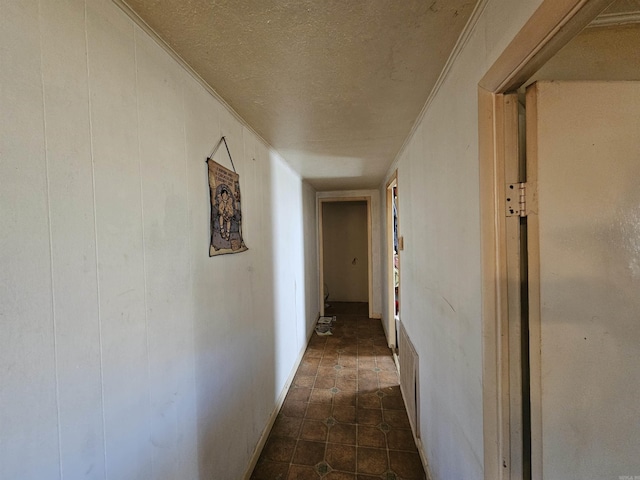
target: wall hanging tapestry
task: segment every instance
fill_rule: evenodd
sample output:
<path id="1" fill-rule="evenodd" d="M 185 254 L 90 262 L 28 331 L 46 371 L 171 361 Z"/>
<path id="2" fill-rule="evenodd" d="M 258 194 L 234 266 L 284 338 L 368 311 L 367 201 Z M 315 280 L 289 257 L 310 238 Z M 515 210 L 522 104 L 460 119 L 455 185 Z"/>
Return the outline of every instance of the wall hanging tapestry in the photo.
<path id="1" fill-rule="evenodd" d="M 211 209 L 210 228 L 210 242 L 209 257 L 242 252 L 248 250 L 242 237 L 242 225 L 241 200 L 239 176 L 236 172 L 226 140 L 223 136 L 207 159 Z M 230 160 L 233 172 L 213 160 L 213 156 L 222 143 L 224 143 Z"/>

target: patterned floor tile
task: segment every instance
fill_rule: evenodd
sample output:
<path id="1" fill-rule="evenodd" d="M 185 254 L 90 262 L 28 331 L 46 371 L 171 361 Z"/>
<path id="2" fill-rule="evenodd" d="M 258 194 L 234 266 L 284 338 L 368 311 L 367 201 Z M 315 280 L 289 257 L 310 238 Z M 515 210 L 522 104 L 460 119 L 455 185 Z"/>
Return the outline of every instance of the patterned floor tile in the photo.
<path id="1" fill-rule="evenodd" d="M 251 477 L 252 480 L 419 480 L 426 478 L 413 438 L 400 390 L 396 367 L 379 320 L 367 318 L 368 304 L 344 304 L 335 302 L 326 315 L 337 315 L 332 336 L 312 336 L 284 403 Z"/>

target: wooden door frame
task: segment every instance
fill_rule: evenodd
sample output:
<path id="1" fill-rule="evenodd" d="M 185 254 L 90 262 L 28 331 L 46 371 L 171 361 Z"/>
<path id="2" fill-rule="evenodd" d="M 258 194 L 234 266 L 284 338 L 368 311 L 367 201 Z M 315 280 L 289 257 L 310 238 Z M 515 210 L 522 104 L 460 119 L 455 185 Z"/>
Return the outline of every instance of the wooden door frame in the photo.
<path id="1" fill-rule="evenodd" d="M 481 80 L 478 86 L 480 197 L 481 232 L 482 285 L 483 403 L 484 457 L 484 478 L 488 480 L 516 479 L 511 470 L 511 438 L 513 433 L 509 377 L 510 368 L 515 360 L 509 357 L 509 309 L 507 263 L 508 253 L 505 214 L 506 185 L 504 179 L 506 161 L 518 159 L 507 158 L 512 147 L 507 139 L 509 130 L 514 128 L 503 95 L 520 87 L 545 63 L 613 1 L 611 0 L 544 0 Z M 533 465 L 533 472 L 540 472 L 539 466 Z M 540 462 L 539 458 L 533 458 L 531 463 Z"/>
<path id="2" fill-rule="evenodd" d="M 322 207 L 324 203 L 346 202 L 365 201 L 367 206 L 367 249 L 368 271 L 368 312 L 369 318 L 373 318 L 373 284 L 372 231 L 371 200 L 371 195 L 364 195 L 360 196 L 345 196 L 317 197 L 318 222 L 317 226 L 318 232 L 319 290 L 320 312 L 320 316 L 324 316 L 325 305 L 324 294 L 324 256 L 323 233 L 323 209 Z"/>
<path id="3" fill-rule="evenodd" d="M 393 251 L 392 247 L 394 243 L 393 234 L 393 209 L 392 186 L 398 188 L 397 170 L 396 169 L 389 179 L 385 186 L 386 204 L 386 235 L 387 253 L 386 257 L 387 271 L 387 293 L 386 291 L 388 305 L 387 312 L 388 324 L 387 329 L 388 339 L 388 344 L 390 348 L 397 348 L 396 340 L 397 336 L 395 317 L 395 288 L 393 256 Z M 398 221 L 398 232 L 399 230 L 399 219 Z M 400 270 L 400 263 L 397 269 Z"/>

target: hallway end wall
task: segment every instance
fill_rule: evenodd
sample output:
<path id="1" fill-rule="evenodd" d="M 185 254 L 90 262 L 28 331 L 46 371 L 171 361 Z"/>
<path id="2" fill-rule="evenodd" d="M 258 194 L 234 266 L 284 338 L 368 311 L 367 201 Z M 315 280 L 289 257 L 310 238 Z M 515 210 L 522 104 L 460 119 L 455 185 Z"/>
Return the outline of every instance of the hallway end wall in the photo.
<path id="1" fill-rule="evenodd" d="M 381 250 L 382 246 L 380 242 L 381 234 L 381 202 L 379 190 L 345 190 L 343 191 L 322 191 L 316 193 L 316 200 L 326 199 L 359 198 L 370 197 L 371 235 L 371 265 L 372 301 L 370 307 L 373 318 L 382 318 L 382 280 L 381 276 L 382 264 Z M 315 237 L 318 238 L 318 232 Z"/>
<path id="2" fill-rule="evenodd" d="M 323 226 L 323 264 L 324 283 L 328 286 L 325 294 L 329 294 L 328 302 L 368 302 L 369 291 L 368 272 L 368 215 L 366 202 L 350 201 L 352 202 L 326 202 L 322 204 L 323 212 L 322 216 Z"/>

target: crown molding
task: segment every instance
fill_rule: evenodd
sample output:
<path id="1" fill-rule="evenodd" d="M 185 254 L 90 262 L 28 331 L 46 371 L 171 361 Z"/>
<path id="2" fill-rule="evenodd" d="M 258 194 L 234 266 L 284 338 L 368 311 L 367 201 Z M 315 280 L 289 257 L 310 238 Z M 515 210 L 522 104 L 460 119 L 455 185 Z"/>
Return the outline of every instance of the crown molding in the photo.
<path id="1" fill-rule="evenodd" d="M 640 24 L 640 11 L 630 11 L 630 12 L 602 14 L 594 19 L 587 27 L 588 28 L 604 27 L 619 26 L 635 24 Z"/>
<path id="2" fill-rule="evenodd" d="M 399 161 L 418 127 L 421 123 L 429 107 L 447 78 L 452 67 L 460 54 L 468 42 L 489 0 L 479 0 L 471 14 L 443 68 L 432 89 L 422 109 L 413 124 L 411 129 L 393 160 L 380 184 L 380 188 L 382 188 L 397 168 Z"/>

